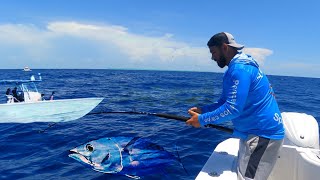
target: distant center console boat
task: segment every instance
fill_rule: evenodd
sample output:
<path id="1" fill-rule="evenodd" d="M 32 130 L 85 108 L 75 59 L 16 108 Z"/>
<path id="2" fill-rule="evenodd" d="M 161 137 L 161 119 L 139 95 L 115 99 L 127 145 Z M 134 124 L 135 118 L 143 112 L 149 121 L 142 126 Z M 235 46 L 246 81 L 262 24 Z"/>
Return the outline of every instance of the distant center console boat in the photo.
<path id="1" fill-rule="evenodd" d="M 12 91 L 8 87 L 6 94 L 7 99 L 7 103 L 0 104 L 0 123 L 19 123 L 42 122 L 54 122 L 69 121 L 77 119 L 82 117 L 88 113 L 98 105 L 104 98 L 100 98 L 96 97 L 88 98 L 63 99 L 59 100 L 45 100 L 42 95 L 37 88 L 35 84 L 42 81 L 40 73 L 37 81 L 34 76 L 31 76 L 30 80 L 0 80 L 0 84 L 11 85 L 16 87 Z"/>

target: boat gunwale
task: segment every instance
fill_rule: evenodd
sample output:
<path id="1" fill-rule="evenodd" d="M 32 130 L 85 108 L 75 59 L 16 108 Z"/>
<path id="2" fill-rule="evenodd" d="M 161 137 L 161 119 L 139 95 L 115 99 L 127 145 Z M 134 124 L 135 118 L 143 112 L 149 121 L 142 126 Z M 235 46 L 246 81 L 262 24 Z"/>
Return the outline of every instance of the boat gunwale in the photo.
<path id="1" fill-rule="evenodd" d="M 99 103 L 103 101 L 104 99 L 104 97 L 90 97 L 86 98 L 79 98 L 69 99 L 65 99 L 49 100 L 38 101 L 28 102 L 22 102 L 8 103 L 4 103 L 0 104 L 0 106 L 4 106 L 19 105 L 31 104 L 42 103 L 47 103 L 58 102 L 69 101 L 73 101 L 90 100 L 96 100 L 98 101 L 99 99 Z"/>

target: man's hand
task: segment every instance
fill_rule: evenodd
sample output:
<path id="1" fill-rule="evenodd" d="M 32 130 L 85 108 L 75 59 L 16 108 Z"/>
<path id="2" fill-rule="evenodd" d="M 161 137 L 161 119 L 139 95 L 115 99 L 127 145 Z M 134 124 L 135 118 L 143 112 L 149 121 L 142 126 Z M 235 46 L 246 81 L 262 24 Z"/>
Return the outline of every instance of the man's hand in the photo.
<path id="1" fill-rule="evenodd" d="M 191 116 L 192 117 L 188 120 L 186 122 L 187 125 L 192 125 L 192 126 L 197 128 L 201 126 L 198 119 L 199 113 L 197 113 L 202 111 L 201 110 L 198 108 L 194 109 L 192 108 L 188 110 L 188 112 Z M 194 111 L 196 110 L 200 110 L 200 111 L 196 112 Z"/>
<path id="2" fill-rule="evenodd" d="M 197 107 L 193 107 L 189 109 L 189 111 L 193 111 L 199 114 L 201 114 L 202 113 L 201 108 Z M 189 114 L 190 114 L 190 113 L 189 112 Z"/>

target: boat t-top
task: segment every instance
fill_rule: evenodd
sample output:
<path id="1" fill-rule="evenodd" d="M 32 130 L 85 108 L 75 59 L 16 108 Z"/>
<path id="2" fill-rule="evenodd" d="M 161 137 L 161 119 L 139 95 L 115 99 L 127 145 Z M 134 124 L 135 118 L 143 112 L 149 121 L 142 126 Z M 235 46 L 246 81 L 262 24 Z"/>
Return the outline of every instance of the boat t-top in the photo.
<path id="1" fill-rule="evenodd" d="M 80 118 L 88 113 L 98 105 L 103 99 L 95 97 L 89 98 L 64 99 L 58 100 L 52 99 L 45 100 L 42 94 L 38 90 L 36 84 L 42 81 L 41 74 L 38 74 L 37 80 L 33 74 L 29 80 L 0 80 L 0 84 L 7 86 L 9 85 L 12 88 L 7 88 L 6 94 L 7 102 L 0 105 L 0 123 L 19 123 L 42 122 L 54 122 L 67 121 L 74 120 Z"/>

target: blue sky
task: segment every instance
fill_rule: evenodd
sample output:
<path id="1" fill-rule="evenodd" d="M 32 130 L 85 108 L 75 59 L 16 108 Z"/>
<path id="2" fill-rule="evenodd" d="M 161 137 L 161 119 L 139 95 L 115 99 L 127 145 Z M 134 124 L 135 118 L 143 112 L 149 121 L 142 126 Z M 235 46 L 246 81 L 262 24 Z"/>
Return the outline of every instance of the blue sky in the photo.
<path id="1" fill-rule="evenodd" d="M 218 32 L 226 31 L 234 35 L 237 42 L 245 45 L 245 52 L 255 56 L 265 74 L 311 77 L 320 77 L 320 56 L 318 52 L 320 48 L 320 20 L 319 2 L 306 0 L 302 1 L 272 0 L 262 2 L 258 1 L 175 0 L 48 0 L 0 0 L 0 69 L 20 69 L 27 65 L 32 69 L 49 68 L 96 69 L 145 69 L 222 72 L 226 69 L 221 69 L 211 60 L 206 44 L 210 37 Z"/>

